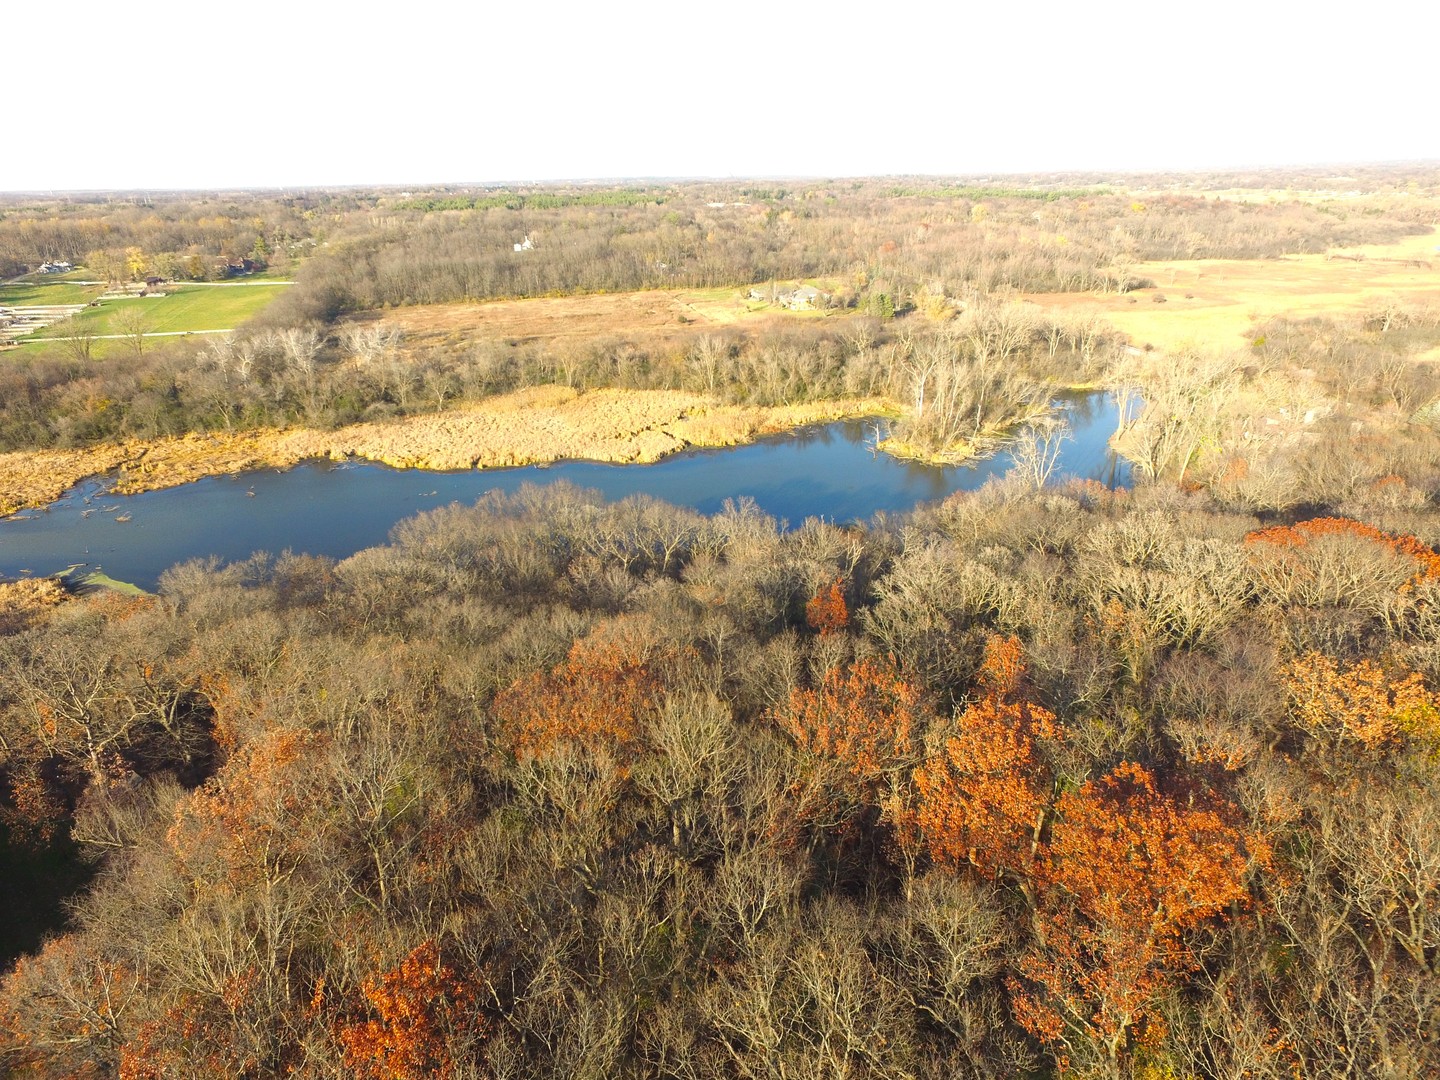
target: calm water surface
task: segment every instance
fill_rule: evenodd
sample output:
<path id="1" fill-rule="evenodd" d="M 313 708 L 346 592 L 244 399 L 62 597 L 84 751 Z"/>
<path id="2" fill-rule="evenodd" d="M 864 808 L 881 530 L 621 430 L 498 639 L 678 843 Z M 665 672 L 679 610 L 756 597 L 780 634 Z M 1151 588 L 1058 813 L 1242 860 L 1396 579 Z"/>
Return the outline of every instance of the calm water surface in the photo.
<path id="1" fill-rule="evenodd" d="M 304 552 L 340 558 L 386 541 L 393 524 L 418 512 L 454 502 L 471 503 L 487 491 L 566 480 L 615 500 L 639 492 L 710 514 L 721 509 L 727 499 L 751 498 L 767 513 L 797 526 L 808 516 L 838 521 L 865 520 L 880 511 L 901 512 L 959 491 L 975 489 L 1012 466 L 1008 453 L 968 466 L 940 467 L 904 462 L 873 452 L 875 422 L 849 420 L 734 449 L 689 452 L 646 466 L 567 462 L 545 467 L 441 473 L 354 464 L 308 463 L 283 472 L 269 470 L 203 480 L 176 488 L 126 497 L 105 494 L 103 480 L 86 482 L 49 507 L 0 521 L 0 575 L 52 574 L 78 563 L 151 589 L 164 569 L 186 559 L 211 555 L 238 561 L 259 550 Z M 1130 483 L 1129 467 L 1109 450 L 1107 440 L 1117 427 L 1117 404 L 1111 395 L 1097 392 L 1068 405 L 1073 440 L 1064 445 L 1059 472 L 1123 487 Z"/>

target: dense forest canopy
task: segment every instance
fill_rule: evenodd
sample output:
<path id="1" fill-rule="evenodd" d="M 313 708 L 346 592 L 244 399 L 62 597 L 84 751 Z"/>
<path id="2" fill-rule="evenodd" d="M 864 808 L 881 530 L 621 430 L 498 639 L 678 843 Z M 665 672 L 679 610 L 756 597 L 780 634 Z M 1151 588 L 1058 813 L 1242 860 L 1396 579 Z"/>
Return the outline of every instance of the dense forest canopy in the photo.
<path id="1" fill-rule="evenodd" d="M 1436 514 L 1390 484 L 1346 508 L 1385 527 L 1336 516 L 1275 528 L 1204 495 L 1157 487 L 1128 495 L 1085 486 L 1036 493 L 1011 483 L 869 530 L 809 523 L 789 534 L 743 506 L 709 519 L 639 498 L 611 506 L 564 487 L 429 513 L 398 528 L 393 544 L 335 564 L 297 556 L 172 570 L 156 598 L 73 603 L 3 641 L 10 858 L 59 853 L 100 860 L 63 933 L 17 963 L 3 990 L 11 1065 L 23 1075 L 1008 1076 L 1058 1063 L 1085 1075 L 1423 1075 L 1435 1066 L 1439 709 L 1435 686 Z"/>
<path id="2" fill-rule="evenodd" d="M 4 898 L 0 1070 L 22 1077 L 796 1077 L 1413 1078 L 1440 1072 L 1440 438 L 1440 308 L 1380 295 L 1342 313 L 1257 317 L 1234 346 L 1144 351 L 1104 322 L 1026 303 L 1025 292 L 1143 290 L 1146 260 L 1339 254 L 1430 230 L 1436 171 L 1363 169 L 1281 176 L 938 178 L 160 196 L 0 203 L 0 262 L 10 271 L 112 251 L 116 274 L 261 252 L 298 283 L 241 334 L 103 358 L 28 345 L 0 355 L 0 445 L 15 451 L 435 412 L 526 386 L 679 388 L 753 406 L 876 394 L 904 405 L 897 427 L 918 446 L 982 440 L 1038 413 L 1056 384 L 1101 383 L 1135 399 L 1115 442 L 1136 467 L 1133 492 L 1047 478 L 1040 427 L 1025 428 L 1033 468 L 903 517 L 783 527 L 742 500 L 709 517 L 638 496 L 615 504 L 563 484 L 431 511 L 397 525 L 390 542 L 339 562 L 292 553 L 173 567 L 153 596 L 68 596 L 52 580 L 0 584 L 0 893 Z M 389 316 L 412 305 L 578 292 L 758 284 L 823 279 L 834 317 L 574 340 L 406 339 Z"/>

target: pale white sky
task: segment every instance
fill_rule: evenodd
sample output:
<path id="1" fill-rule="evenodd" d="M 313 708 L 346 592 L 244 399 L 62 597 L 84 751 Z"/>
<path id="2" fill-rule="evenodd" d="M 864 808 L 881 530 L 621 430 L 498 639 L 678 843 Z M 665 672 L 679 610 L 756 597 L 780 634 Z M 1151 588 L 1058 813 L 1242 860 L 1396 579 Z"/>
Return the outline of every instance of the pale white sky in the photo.
<path id="1" fill-rule="evenodd" d="M 816 3 L 553 2 L 549 4 L 311 3 L 114 2 L 12 3 L 0 10 L 0 190 L 236 187 L 658 176 L 816 176 L 1202 168 L 1440 158 L 1438 6 L 1425 0 L 1372 0 L 1342 7 L 1288 0 L 1093 4 L 1073 0 L 1002 4 Z"/>

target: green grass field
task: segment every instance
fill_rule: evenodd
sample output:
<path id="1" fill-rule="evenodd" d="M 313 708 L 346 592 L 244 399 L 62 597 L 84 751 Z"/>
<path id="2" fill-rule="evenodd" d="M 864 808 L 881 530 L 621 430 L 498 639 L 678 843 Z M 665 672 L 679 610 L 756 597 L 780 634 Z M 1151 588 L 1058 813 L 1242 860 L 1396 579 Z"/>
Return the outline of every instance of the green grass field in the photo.
<path id="1" fill-rule="evenodd" d="M 104 292 L 104 287 L 78 285 L 58 280 L 44 280 L 34 281 L 28 280 L 0 285 L 0 306 L 26 306 L 86 303 Z"/>
<path id="2" fill-rule="evenodd" d="M 134 584 L 113 579 L 99 570 L 78 574 L 73 570 L 64 575 L 63 581 L 67 588 L 82 596 L 108 591 L 128 596 L 143 596 L 150 595 Z"/>
<path id="3" fill-rule="evenodd" d="M 69 336 L 81 330 L 99 335 L 123 333 L 121 313 L 135 309 L 144 313 L 146 333 L 155 333 L 229 329 L 236 328 L 268 306 L 286 286 L 278 285 L 241 286 L 179 286 L 167 296 L 104 301 L 99 307 L 86 309 L 67 322 L 48 327 L 33 340 Z"/>

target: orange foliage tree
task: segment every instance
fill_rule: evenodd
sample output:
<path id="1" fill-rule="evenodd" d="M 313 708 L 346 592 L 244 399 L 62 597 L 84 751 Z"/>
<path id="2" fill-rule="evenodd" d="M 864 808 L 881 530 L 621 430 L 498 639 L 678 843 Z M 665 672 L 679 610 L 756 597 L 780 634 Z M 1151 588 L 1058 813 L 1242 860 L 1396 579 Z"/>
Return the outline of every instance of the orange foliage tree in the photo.
<path id="1" fill-rule="evenodd" d="M 1367 610 L 1392 623 L 1423 596 L 1429 596 L 1440 583 L 1440 555 L 1413 536 L 1391 534 L 1346 518 L 1318 518 L 1287 526 L 1278 526 L 1254 532 L 1245 537 L 1251 565 L 1262 591 L 1281 602 L 1311 605 L 1334 604 Z"/>
<path id="2" fill-rule="evenodd" d="M 883 780 L 899 771 L 908 759 L 924 719 L 919 688 L 903 676 L 890 659 L 863 658 L 847 666 L 830 668 L 815 689 L 794 689 L 786 706 L 771 713 L 773 719 L 808 756 L 838 764 L 867 796 L 872 796 Z"/>
<path id="3" fill-rule="evenodd" d="M 599 635 L 576 642 L 566 660 L 551 671 L 520 678 L 496 697 L 493 708 L 510 750 L 521 759 L 545 758 L 563 746 L 578 747 L 590 753 L 602 752 L 627 757 L 638 749 L 642 738 L 644 718 L 658 705 L 660 681 L 641 650 L 623 636 Z"/>
<path id="4" fill-rule="evenodd" d="M 291 905 L 306 863 L 326 848 L 327 808 L 317 789 L 313 760 L 328 747 L 327 737 L 298 728 L 275 728 L 234 752 L 219 773 L 179 802 L 166 840 L 174 872 L 187 891 L 187 916 L 203 926 L 206 920 L 253 920 L 256 925 L 283 926 L 295 917 Z M 185 972 L 165 1006 L 136 1027 L 121 1049 L 120 1080 L 154 1080 L 175 1076 L 238 1076 L 256 1074 L 295 1054 L 294 1035 L 278 1020 L 297 1007 L 289 974 L 303 939 L 290 928 L 284 932 L 240 934 L 215 940 L 189 937 L 172 958 Z"/>
<path id="5" fill-rule="evenodd" d="M 837 576 L 828 587 L 824 588 L 808 601 L 806 607 L 807 624 L 824 636 L 839 632 L 848 625 L 849 615 L 842 589 L 843 579 Z"/>
<path id="6" fill-rule="evenodd" d="M 1042 744 L 1066 735 L 1053 714 L 1027 699 L 1025 668 L 1019 640 L 995 637 L 989 641 L 977 685 L 979 696 L 956 717 L 954 733 L 915 772 L 915 796 L 910 818 L 934 862 L 940 867 L 965 868 L 1016 887 L 1031 914 L 1034 937 L 1010 985 L 1015 1016 L 1028 1030 L 1060 1051 L 1062 1062 L 1079 1055 L 1118 1076 L 1129 1047 L 1159 1033 L 1156 1005 L 1164 991 L 1195 967 L 1186 934 L 1248 896 L 1245 880 L 1251 866 L 1269 861 L 1269 847 L 1239 826 L 1239 814 L 1226 804 L 1196 795 L 1185 800 L 1162 793 L 1148 769 L 1124 763 L 1104 777 L 1062 794 Z"/>
<path id="7" fill-rule="evenodd" d="M 34 766 L 17 771 L 10 779 L 10 792 L 9 805 L 0 802 L 0 825 L 6 828 L 11 844 L 39 852 L 51 844 L 67 818 L 66 805 Z"/>
<path id="8" fill-rule="evenodd" d="M 1372 751 L 1391 745 L 1403 735 L 1432 741 L 1440 736 L 1440 700 L 1425 688 L 1422 677 L 1414 672 L 1392 681 L 1380 667 L 1368 660 L 1342 667 L 1337 661 L 1318 652 L 1307 653 L 1282 670 L 1282 678 L 1289 700 L 1291 715 L 1299 728 L 1325 745 L 1357 744 Z"/>
<path id="9" fill-rule="evenodd" d="M 208 999 L 198 994 L 185 994 L 158 1017 L 141 1023 L 120 1048 L 118 1072 L 119 1080 L 164 1080 L 184 1076 L 209 1077 L 254 1075 L 262 1064 L 235 1034 L 231 1013 L 240 1011 L 246 994 L 252 988 L 255 976 L 252 971 L 233 979 L 221 1000 Z"/>
<path id="10" fill-rule="evenodd" d="M 0 983 L 0 1070 L 14 1076 L 62 1075 L 83 1079 L 114 1075 L 131 1010 L 144 982 L 130 965 L 96 954 L 92 942 L 73 932 L 48 940 L 37 955 L 21 956 Z"/>
<path id="11" fill-rule="evenodd" d="M 840 851 L 868 850 L 868 842 L 888 836 L 888 830 L 874 831 L 878 824 L 894 825 L 892 809 L 901 802 L 898 790 L 914 761 L 912 754 L 928 718 L 920 689 L 900 672 L 891 659 L 863 658 L 847 665 L 837 665 L 826 671 L 817 687 L 792 690 L 789 701 L 769 714 L 772 721 L 789 736 L 797 750 L 793 783 L 789 786 L 787 815 L 772 838 L 794 844 L 809 830 L 813 840 L 825 835 L 840 841 Z"/>
<path id="12" fill-rule="evenodd" d="M 1262 839 L 1241 829 L 1233 807 L 1199 797 L 1178 799 L 1158 791 L 1154 776 L 1141 765 L 1124 763 L 1104 777 L 1060 796 L 1047 848 L 1036 866 L 1039 890 L 1035 941 L 1019 965 L 1023 980 L 1012 981 L 1012 1000 L 1017 1020 L 1043 1041 L 1062 1048 L 1062 1057 L 1079 1052 L 1115 1069 L 1130 1045 L 1157 1038 L 1163 1030 L 1155 1009 L 1163 992 L 1198 964 L 1184 936 L 1249 897 L 1245 879 L 1252 866 L 1268 864 L 1271 851 Z"/>
<path id="13" fill-rule="evenodd" d="M 209 877 L 217 862 L 225 878 L 232 883 L 283 876 L 303 859 L 316 840 L 301 826 L 315 805 L 314 778 L 305 763 L 323 750 L 327 740 L 314 732 L 278 727 L 232 756 L 225 768 L 177 807 L 176 819 L 166 836 L 173 852 L 196 876 Z"/>
<path id="14" fill-rule="evenodd" d="M 1298 552 L 1311 547 L 1325 537 L 1351 537 L 1372 542 L 1380 547 L 1414 560 L 1417 580 L 1440 581 L 1440 555 L 1413 535 L 1393 535 L 1352 519 L 1329 517 L 1312 519 L 1287 526 L 1277 526 L 1249 533 L 1244 540 L 1248 546 L 1263 545 Z"/>
<path id="15" fill-rule="evenodd" d="M 954 734 L 914 772 L 916 796 L 912 819 L 935 861 L 954 866 L 969 865 L 989 879 L 1005 876 L 1022 883 L 1026 880 L 1053 796 L 1053 777 L 1037 747 L 1037 739 L 1058 739 L 1062 732 L 1052 712 L 1023 699 L 1025 670 L 1018 639 L 993 637 L 987 645 L 978 681 L 982 696 L 956 717 Z"/>
<path id="16" fill-rule="evenodd" d="M 469 1042 L 483 1035 L 484 1023 L 475 1008 L 475 987 L 442 961 L 437 944 L 428 940 L 411 951 L 398 965 L 365 979 L 362 988 L 367 1017 L 339 1025 L 335 1031 L 348 1068 L 355 1070 L 355 1075 L 376 1080 L 442 1080 L 455 1074 L 455 1044 Z"/>

